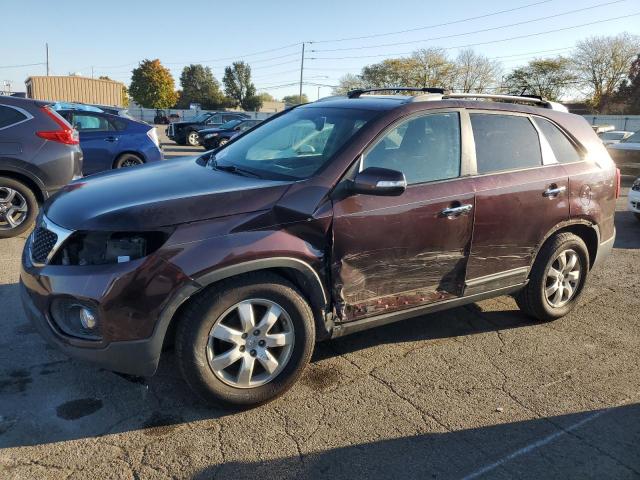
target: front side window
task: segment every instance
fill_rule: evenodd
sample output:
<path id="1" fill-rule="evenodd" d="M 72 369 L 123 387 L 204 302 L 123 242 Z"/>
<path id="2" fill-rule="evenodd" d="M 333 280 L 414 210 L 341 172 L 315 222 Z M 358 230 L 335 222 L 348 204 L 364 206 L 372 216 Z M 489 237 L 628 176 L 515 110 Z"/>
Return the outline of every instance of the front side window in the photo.
<path id="1" fill-rule="evenodd" d="M 629 137 L 621 141 L 624 143 L 640 143 L 640 130 Z"/>
<path id="2" fill-rule="evenodd" d="M 73 113 L 73 126 L 79 131 L 91 131 L 95 132 L 102 131 L 111 131 L 115 129 L 106 118 L 100 116 L 82 113 Z"/>
<path id="3" fill-rule="evenodd" d="M 209 119 L 207 121 L 208 124 L 221 124 L 223 123 L 222 116 L 223 115 L 217 114 L 210 116 Z"/>
<path id="4" fill-rule="evenodd" d="M 458 112 L 429 114 L 408 120 L 401 123 L 386 134 L 363 156 L 363 168 L 374 167 L 380 167 L 403 172 L 408 184 L 414 184 L 455 178 L 460 175 L 461 142 L 460 137 L 460 122 Z"/>
<path id="5" fill-rule="evenodd" d="M 2 128 L 21 122 L 27 118 L 24 114 L 17 110 L 13 108 L 1 105 L 0 106 L 0 128 Z"/>
<path id="6" fill-rule="evenodd" d="M 476 148 L 477 170 L 479 174 L 534 167 L 542 165 L 542 157 L 540 143 L 536 129 L 528 118 L 523 116 L 495 114 L 471 113 L 470 116 Z"/>
<path id="7" fill-rule="evenodd" d="M 542 132 L 542 133 L 550 145 L 556 159 L 560 163 L 567 163 L 578 162 L 582 160 L 581 156 L 569 139 L 551 122 L 545 119 L 538 117 L 534 117 L 536 123 Z"/>
<path id="8" fill-rule="evenodd" d="M 321 107 L 309 107 L 297 108 L 259 126 L 217 152 L 210 161 L 223 166 L 229 165 L 252 171 L 259 175 L 269 178 L 296 179 L 308 178 L 329 162 L 335 153 L 365 124 L 379 114 L 374 111 Z"/>

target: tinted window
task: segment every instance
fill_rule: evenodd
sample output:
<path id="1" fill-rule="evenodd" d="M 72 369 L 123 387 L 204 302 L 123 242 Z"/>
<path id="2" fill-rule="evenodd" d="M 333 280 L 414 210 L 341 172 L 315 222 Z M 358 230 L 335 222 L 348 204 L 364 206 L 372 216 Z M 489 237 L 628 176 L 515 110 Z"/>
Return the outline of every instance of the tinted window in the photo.
<path id="1" fill-rule="evenodd" d="M 315 107 L 298 108 L 282 115 L 248 132 L 237 140 L 218 151 L 209 163 L 216 162 L 220 165 L 231 165 L 248 170 L 267 178 L 299 179 L 311 176 L 330 160 L 339 149 L 367 122 L 379 114 L 374 111 L 362 111 L 354 109 Z"/>
<path id="2" fill-rule="evenodd" d="M 535 116 L 535 121 L 538 126 L 551 147 L 558 162 L 563 163 L 568 163 L 581 161 L 582 159 L 579 153 L 569 139 L 554 124 L 547 120 Z"/>
<path id="3" fill-rule="evenodd" d="M 95 115 L 82 113 L 74 113 L 72 125 L 79 131 L 110 131 L 114 129 L 108 120 L 103 117 Z"/>
<path id="4" fill-rule="evenodd" d="M 24 114 L 12 108 L 5 106 L 0 105 L 0 129 L 8 126 L 22 121 L 27 118 Z"/>
<path id="5" fill-rule="evenodd" d="M 404 173 L 408 183 L 413 184 L 441 180 L 458 177 L 460 173 L 460 136 L 459 115 L 455 113 L 444 113 L 442 114 L 431 114 L 411 119 L 400 124 L 385 135 L 363 158 L 363 168 L 372 167 L 381 167 L 400 171 Z"/>
<path id="6" fill-rule="evenodd" d="M 506 115 L 483 114 L 475 113 L 470 115 L 475 140 L 478 174 L 504 170 L 534 167 L 542 164 L 542 158 L 538 135 L 533 125 L 527 117 Z"/>

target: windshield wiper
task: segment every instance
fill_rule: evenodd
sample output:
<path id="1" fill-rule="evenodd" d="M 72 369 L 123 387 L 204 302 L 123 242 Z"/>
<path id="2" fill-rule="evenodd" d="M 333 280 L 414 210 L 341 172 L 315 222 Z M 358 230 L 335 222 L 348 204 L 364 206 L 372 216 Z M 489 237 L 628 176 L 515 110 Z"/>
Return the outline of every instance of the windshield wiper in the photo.
<path id="1" fill-rule="evenodd" d="M 261 176 L 251 170 L 242 168 L 232 164 L 220 164 L 213 160 L 212 163 L 213 168 L 224 171 L 241 175 L 247 176 L 251 176 L 257 178 L 261 178 Z"/>

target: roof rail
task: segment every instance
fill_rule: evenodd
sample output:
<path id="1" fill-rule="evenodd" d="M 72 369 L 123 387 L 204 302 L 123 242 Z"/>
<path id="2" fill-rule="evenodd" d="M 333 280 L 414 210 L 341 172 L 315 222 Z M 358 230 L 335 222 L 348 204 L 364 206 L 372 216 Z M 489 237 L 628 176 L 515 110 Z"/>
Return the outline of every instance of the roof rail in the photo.
<path id="1" fill-rule="evenodd" d="M 355 89 L 348 92 L 347 95 L 348 99 L 359 98 L 363 93 L 381 92 L 420 92 L 427 93 L 444 94 L 446 89 L 440 88 L 426 87 L 422 88 L 418 87 L 415 88 L 411 87 L 387 87 L 385 88 Z"/>
<path id="2" fill-rule="evenodd" d="M 411 101 L 439 100 L 440 99 L 481 99 L 518 103 L 528 103 L 537 106 L 559 111 L 568 112 L 568 109 L 563 105 L 559 103 L 547 100 L 539 96 L 529 95 L 515 95 L 493 94 L 471 93 L 448 93 L 440 96 L 428 95 L 423 95 L 415 96 Z"/>

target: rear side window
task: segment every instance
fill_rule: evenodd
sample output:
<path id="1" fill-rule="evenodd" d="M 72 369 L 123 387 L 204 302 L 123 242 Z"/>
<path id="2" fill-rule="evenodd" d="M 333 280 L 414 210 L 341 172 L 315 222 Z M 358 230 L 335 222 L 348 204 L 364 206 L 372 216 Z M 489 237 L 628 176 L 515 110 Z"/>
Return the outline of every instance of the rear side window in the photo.
<path id="1" fill-rule="evenodd" d="M 545 119 L 539 117 L 535 117 L 535 121 L 550 145 L 556 159 L 560 163 L 569 163 L 581 161 L 582 157 L 575 147 L 562 131 L 551 122 Z"/>
<path id="2" fill-rule="evenodd" d="M 415 184 L 455 178 L 460 175 L 460 125 L 458 113 L 453 113 L 430 114 L 414 118 L 401 123 L 386 134 L 363 158 L 363 168 L 374 167 L 386 168 L 403 172 L 408 184 Z"/>
<path id="3" fill-rule="evenodd" d="M 115 129 L 108 120 L 101 116 L 82 113 L 73 113 L 73 126 L 79 131 L 95 132 L 104 131 L 112 131 Z"/>
<path id="4" fill-rule="evenodd" d="M 536 129 L 527 117 L 511 115 L 473 113 L 470 115 L 476 148 L 477 168 L 479 174 L 508 170 L 536 167 L 542 165 L 542 157 L 539 139 Z"/>
<path id="5" fill-rule="evenodd" d="M 25 120 L 27 117 L 22 113 L 15 109 L 6 106 L 0 105 L 0 128 L 3 128 Z"/>

